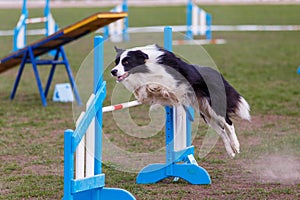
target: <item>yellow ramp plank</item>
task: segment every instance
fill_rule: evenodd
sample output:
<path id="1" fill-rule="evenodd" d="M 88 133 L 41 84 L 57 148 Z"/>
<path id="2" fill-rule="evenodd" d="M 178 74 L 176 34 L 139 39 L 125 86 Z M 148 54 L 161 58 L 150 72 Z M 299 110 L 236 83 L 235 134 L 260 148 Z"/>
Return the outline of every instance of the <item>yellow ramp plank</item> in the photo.
<path id="1" fill-rule="evenodd" d="M 127 13 L 98 13 L 89 17 L 70 26 L 64 29 L 64 33 L 67 34 L 73 31 L 75 31 L 82 28 L 83 29 L 91 29 L 94 25 L 95 27 L 95 24 L 97 29 L 105 26 L 117 20 L 122 18 L 127 17 Z"/>
<path id="2" fill-rule="evenodd" d="M 127 13 L 121 12 L 101 12 L 92 15 L 63 29 L 61 29 L 55 33 L 49 36 L 35 42 L 21 49 L 6 56 L 0 60 L 0 73 L 1 73 L 21 63 L 24 55 L 29 47 L 32 47 L 34 56 L 39 56 L 59 47 L 59 46 L 64 45 L 73 41 L 87 34 L 107 25 L 117 20 L 127 17 Z"/>

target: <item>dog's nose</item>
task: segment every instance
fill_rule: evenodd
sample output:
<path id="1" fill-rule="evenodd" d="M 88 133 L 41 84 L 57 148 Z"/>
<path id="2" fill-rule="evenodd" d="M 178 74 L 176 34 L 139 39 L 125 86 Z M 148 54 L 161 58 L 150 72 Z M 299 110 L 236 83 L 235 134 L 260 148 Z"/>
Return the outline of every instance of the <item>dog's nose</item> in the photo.
<path id="1" fill-rule="evenodd" d="M 112 71 L 111 69 L 111 73 L 113 76 L 117 76 L 117 74 L 118 70 L 117 69 L 113 69 Z"/>

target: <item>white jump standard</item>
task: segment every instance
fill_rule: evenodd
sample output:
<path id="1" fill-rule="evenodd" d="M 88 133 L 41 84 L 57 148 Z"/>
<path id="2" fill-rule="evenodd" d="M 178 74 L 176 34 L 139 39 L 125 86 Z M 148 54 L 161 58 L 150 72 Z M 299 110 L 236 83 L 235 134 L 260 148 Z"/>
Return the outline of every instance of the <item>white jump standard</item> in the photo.
<path id="1" fill-rule="evenodd" d="M 29 24 L 40 23 L 44 23 L 45 28 L 41 30 L 34 30 L 40 32 L 41 32 L 40 35 L 45 34 L 43 35 L 48 36 L 54 33 L 58 30 L 58 25 L 56 24 L 54 19 L 51 13 L 50 6 L 50 0 L 45 0 L 44 17 L 28 18 L 29 14 L 28 10 L 27 9 L 27 0 L 23 0 L 22 13 L 16 27 L 15 26 L 14 33 L 14 38 L 13 51 L 16 51 L 26 46 L 27 31 L 27 25 Z M 50 54 L 54 54 L 53 52 Z"/>
<path id="2" fill-rule="evenodd" d="M 64 200 L 69 200 L 74 199 L 78 200 L 87 199 L 105 199 L 109 200 L 114 199 L 131 200 L 135 200 L 135 198 L 132 194 L 125 190 L 117 188 L 105 188 L 105 174 L 102 173 L 102 105 L 106 95 L 106 82 L 102 79 L 103 69 L 103 38 L 100 36 L 96 36 L 94 42 L 94 96 L 91 97 L 85 112 L 80 116 L 75 130 L 66 130 L 64 134 Z M 87 140 L 86 145 L 90 146 L 84 146 L 84 137 L 87 133 L 90 132 L 86 139 Z M 74 177 L 74 168 L 76 165 L 76 177 Z M 76 163 L 74 163 L 74 156 L 76 150 Z M 83 158 L 85 154 L 87 158 Z M 88 131 L 89 128 L 92 131 Z"/>
<path id="3" fill-rule="evenodd" d="M 151 164 L 142 169 L 139 173 L 136 180 L 137 184 L 148 184 L 155 183 L 163 179 L 170 177 L 178 177 L 183 179 L 192 184 L 210 184 L 211 182 L 210 176 L 206 170 L 198 165 L 194 157 L 194 147 L 191 143 L 192 139 L 191 134 L 191 123 L 194 119 L 194 112 L 192 108 L 188 109 L 185 109 L 181 106 L 173 107 L 165 106 L 166 116 L 166 124 L 165 128 L 166 132 L 166 163 L 160 164 Z M 164 32 L 164 48 L 169 51 L 172 51 L 172 27 L 165 27 Z"/>
<path id="4" fill-rule="evenodd" d="M 211 29 L 212 21 L 212 16 L 204 10 L 200 8 L 195 4 L 194 4 L 192 0 L 189 0 L 187 4 L 186 13 L 186 17 L 187 29 L 186 34 L 185 36 L 187 40 L 189 40 L 193 39 L 193 36 L 198 36 L 196 35 L 205 36 L 205 39 L 210 40 L 212 39 L 212 27 Z"/>
<path id="5" fill-rule="evenodd" d="M 129 41 L 128 26 L 129 26 L 128 17 L 126 17 L 122 19 L 112 23 L 104 27 L 104 39 L 108 39 L 112 42 L 118 42 Z M 123 0 L 122 4 L 118 5 L 109 11 L 112 12 L 128 12 L 128 9 L 127 0 Z"/>

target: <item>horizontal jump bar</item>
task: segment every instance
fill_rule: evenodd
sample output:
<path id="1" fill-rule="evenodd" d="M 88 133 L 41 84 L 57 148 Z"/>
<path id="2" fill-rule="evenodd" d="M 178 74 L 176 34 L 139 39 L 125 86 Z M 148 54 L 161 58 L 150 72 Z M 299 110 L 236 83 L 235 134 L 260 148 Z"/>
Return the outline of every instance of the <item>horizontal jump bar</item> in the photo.
<path id="1" fill-rule="evenodd" d="M 142 104 L 142 103 L 136 100 L 134 101 L 132 101 L 124 103 L 114 105 L 108 106 L 102 108 L 102 113 L 109 112 L 117 110 L 119 110 L 131 107 L 137 106 Z"/>
<path id="2" fill-rule="evenodd" d="M 32 18 L 26 19 L 25 23 L 27 24 L 40 23 L 48 21 L 47 20 L 47 18 L 45 17 L 40 17 L 36 18 Z"/>

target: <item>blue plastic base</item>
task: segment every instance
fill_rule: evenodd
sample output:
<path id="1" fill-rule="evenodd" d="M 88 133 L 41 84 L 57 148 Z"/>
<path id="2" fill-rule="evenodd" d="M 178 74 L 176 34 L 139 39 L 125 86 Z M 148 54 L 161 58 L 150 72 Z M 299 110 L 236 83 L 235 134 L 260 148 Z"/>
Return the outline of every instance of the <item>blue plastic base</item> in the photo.
<path id="1" fill-rule="evenodd" d="M 297 73 L 300 74 L 300 65 L 297 70 Z"/>
<path id="2" fill-rule="evenodd" d="M 192 164 L 182 163 L 184 164 L 175 164 L 177 163 L 169 165 L 163 164 L 151 164 L 142 169 L 139 173 L 137 177 L 136 182 L 138 184 L 152 184 L 169 177 L 178 177 L 183 179 L 192 184 L 211 184 L 211 180 L 209 175 L 207 171 L 203 168 L 199 166 Z"/>
<path id="3" fill-rule="evenodd" d="M 135 198 L 132 194 L 127 191 L 123 189 L 115 188 L 107 188 L 106 187 L 96 190 L 91 190 L 74 194 L 73 197 L 74 200 L 82 200 L 86 199 L 93 200 L 95 199 L 100 200 L 135 200 Z"/>

